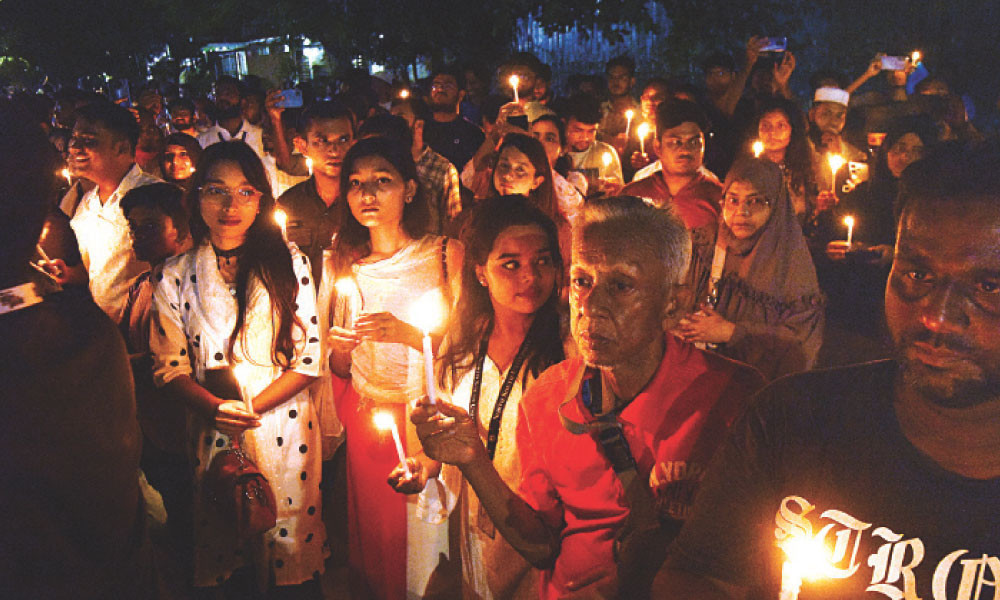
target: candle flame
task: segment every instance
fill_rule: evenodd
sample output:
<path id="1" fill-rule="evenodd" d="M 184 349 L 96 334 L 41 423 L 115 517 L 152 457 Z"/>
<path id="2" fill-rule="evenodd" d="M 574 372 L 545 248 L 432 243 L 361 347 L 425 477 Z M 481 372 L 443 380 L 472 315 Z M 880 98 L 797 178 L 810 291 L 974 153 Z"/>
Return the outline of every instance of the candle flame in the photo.
<path id="1" fill-rule="evenodd" d="M 605 168 L 610 166 L 613 162 L 613 158 L 610 152 L 604 152 L 602 156 L 602 162 Z"/>
<path id="2" fill-rule="evenodd" d="M 625 111 L 625 115 L 628 120 L 630 121 L 634 116 L 634 111 L 633 109 L 629 109 Z"/>
<path id="3" fill-rule="evenodd" d="M 844 225 L 848 227 L 853 227 L 855 224 L 855 220 L 853 216 L 845 216 L 843 220 Z"/>
<path id="4" fill-rule="evenodd" d="M 759 139 L 752 144 L 752 150 L 755 158 L 759 158 L 762 153 L 763 153 L 764 147 L 763 143 Z"/>
<path id="5" fill-rule="evenodd" d="M 250 378 L 252 367 L 249 363 L 243 362 L 238 362 L 231 367 L 233 375 L 241 387 L 246 385 Z"/>
<path id="6" fill-rule="evenodd" d="M 443 299 L 439 290 L 435 289 L 426 293 L 410 306 L 410 321 L 421 330 L 424 334 L 428 334 L 441 326 L 445 318 L 445 308 Z"/>
<path id="7" fill-rule="evenodd" d="M 520 79 L 517 75 L 511 75 L 508 80 L 509 84 L 514 88 L 516 89 L 518 87 Z"/>
<path id="8" fill-rule="evenodd" d="M 384 431 L 388 431 L 392 429 L 395 423 L 392 414 L 386 411 L 376 411 L 373 416 L 373 423 L 378 430 Z"/>
<path id="9" fill-rule="evenodd" d="M 335 282 L 335 289 L 339 295 L 348 296 L 359 291 L 357 285 L 351 277 L 342 277 Z"/>
<path id="10" fill-rule="evenodd" d="M 273 215 L 275 221 L 284 231 L 287 221 L 287 214 L 281 209 L 275 209 Z"/>
<path id="11" fill-rule="evenodd" d="M 645 139 L 649 133 L 650 127 L 648 123 L 644 122 L 639 125 L 636 130 L 638 135 L 640 139 Z"/>
<path id="12" fill-rule="evenodd" d="M 313 166 L 314 164 L 312 159 L 308 157 L 305 160 L 305 161 L 308 171 L 310 175 L 313 173 Z"/>
<path id="13" fill-rule="evenodd" d="M 791 564 L 797 573 L 799 577 L 807 579 L 817 579 L 825 576 L 826 572 L 830 567 L 829 553 L 818 539 L 809 537 L 792 536 L 780 544 L 787 557 L 787 564 Z"/>
<path id="14" fill-rule="evenodd" d="M 63 168 L 61 171 L 61 175 L 68 180 L 70 180 L 71 176 L 71 174 L 68 168 Z"/>
<path id="15" fill-rule="evenodd" d="M 911 61 L 914 65 L 915 64 L 919 62 L 922 56 L 920 51 L 919 50 L 915 50 L 911 55 Z"/>
<path id="16" fill-rule="evenodd" d="M 398 96 L 401 99 L 406 99 L 410 96 L 410 92 L 409 90 L 404 88 L 399 91 Z"/>
<path id="17" fill-rule="evenodd" d="M 844 165 L 846 161 L 841 155 L 835 154 L 830 154 L 828 157 L 828 162 L 833 172 L 835 173 Z"/>

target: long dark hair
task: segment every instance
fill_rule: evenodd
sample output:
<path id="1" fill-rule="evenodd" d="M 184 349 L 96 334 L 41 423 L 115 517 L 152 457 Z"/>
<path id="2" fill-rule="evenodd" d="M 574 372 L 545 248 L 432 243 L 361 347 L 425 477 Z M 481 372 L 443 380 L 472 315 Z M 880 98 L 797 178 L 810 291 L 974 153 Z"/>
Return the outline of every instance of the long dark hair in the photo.
<path id="1" fill-rule="evenodd" d="M 347 198 L 350 188 L 350 177 L 358 160 L 375 156 L 383 158 L 397 170 L 405 181 L 419 181 L 410 148 L 396 140 L 379 136 L 360 140 L 349 150 L 344 159 L 341 172 L 341 198 L 339 202 L 340 225 L 332 245 L 335 276 L 339 277 L 346 273 L 354 262 L 371 253 L 371 239 L 369 230 L 356 219 L 352 212 Z M 417 191 L 412 201 L 404 205 L 401 225 L 406 234 L 414 239 L 419 239 L 427 233 L 429 221 L 429 212 L 426 200 L 417 184 Z"/>
<path id="2" fill-rule="evenodd" d="M 469 220 L 463 228 L 461 236 L 465 251 L 462 269 L 461 289 L 448 333 L 448 340 L 442 355 L 439 379 L 442 387 L 453 389 L 459 380 L 473 366 L 481 339 L 493 328 L 494 312 L 488 289 L 478 283 L 476 268 L 485 265 L 497 238 L 510 227 L 521 225 L 537 225 L 545 233 L 556 271 L 556 283 L 547 300 L 536 313 L 526 338 L 529 348 L 525 363 L 522 385 L 526 384 L 529 373 L 534 378 L 547 367 L 564 359 L 558 307 L 560 286 L 563 269 L 556 224 L 521 194 L 486 199 L 475 206 Z"/>
<path id="3" fill-rule="evenodd" d="M 789 144 L 785 152 L 785 167 L 790 176 L 790 191 L 803 191 L 807 194 L 813 193 L 815 185 L 815 179 L 811 157 L 812 155 L 807 132 L 807 123 L 805 115 L 800 108 L 791 101 L 781 97 L 769 98 L 763 101 L 757 114 L 753 135 L 758 135 L 760 120 L 766 115 L 773 112 L 781 112 L 786 116 L 792 128 Z"/>
<path id="4" fill-rule="evenodd" d="M 277 327 L 270 356 L 274 364 L 288 369 L 294 361 L 297 352 L 292 328 L 297 328 L 304 334 L 305 328 L 296 316 L 295 302 L 298 292 L 298 282 L 294 273 L 291 255 L 282 235 L 281 229 L 273 217 L 275 202 L 265 170 L 257 154 L 244 142 L 237 140 L 216 143 L 206 148 L 198 162 L 187 196 L 187 204 L 191 209 L 190 231 L 196 247 L 208 240 L 210 231 L 201 214 L 200 205 L 200 190 L 213 167 L 218 163 L 229 161 L 238 165 L 249 184 L 262 194 L 257 215 L 247 232 L 236 275 L 236 296 L 238 307 L 236 323 L 228 344 L 227 357 L 233 363 L 235 342 L 239 338 L 245 340 L 246 332 L 245 323 L 250 291 L 249 280 L 252 274 L 265 286 L 272 308 L 277 314 Z"/>
<path id="5" fill-rule="evenodd" d="M 545 180 L 528 195 L 528 200 L 545 214 L 555 221 L 562 221 L 563 219 L 558 209 L 554 191 L 552 173 L 545 150 L 540 141 L 528 134 L 514 133 L 509 133 L 504 138 L 497 153 L 498 158 L 506 147 L 512 147 L 524 153 L 534 167 L 536 176 L 542 176 Z M 490 176 L 491 196 L 500 196 L 499 192 L 496 188 L 494 181 L 496 166 Z"/>

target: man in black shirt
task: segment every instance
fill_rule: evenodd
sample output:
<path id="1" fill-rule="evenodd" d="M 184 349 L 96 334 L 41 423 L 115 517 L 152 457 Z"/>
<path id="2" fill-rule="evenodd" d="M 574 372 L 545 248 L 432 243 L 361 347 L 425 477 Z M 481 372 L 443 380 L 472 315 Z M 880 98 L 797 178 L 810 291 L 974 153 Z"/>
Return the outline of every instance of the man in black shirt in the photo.
<path id="1" fill-rule="evenodd" d="M 286 231 L 289 240 L 296 243 L 309 258 L 314 276 L 314 282 L 319 280 L 322 269 L 323 250 L 330 246 L 331 238 L 339 226 L 339 208 L 336 201 L 341 197 L 340 182 L 341 168 L 344 157 L 354 142 L 355 130 L 353 114 L 345 107 L 331 102 L 321 102 L 310 107 L 302 114 L 298 137 L 293 138 L 296 149 L 312 163 L 313 172 L 311 177 L 289 189 L 277 199 L 278 207 L 287 213 Z"/>
<path id="2" fill-rule="evenodd" d="M 424 134 L 425 143 L 435 151 L 449 160 L 455 167 L 460 172 L 485 139 L 485 135 L 479 127 L 459 115 L 459 106 L 465 94 L 463 77 L 458 69 L 446 68 L 435 73 L 432 79 L 429 104 L 433 112 L 433 120 L 426 123 Z"/>
<path id="3" fill-rule="evenodd" d="M 904 174 L 901 198 L 905 203 L 886 298 L 886 317 L 896 345 L 897 359 L 786 377 L 765 390 L 738 425 L 706 475 L 692 516 L 675 544 L 666 575 L 659 581 L 673 598 L 745 598 L 752 590 L 776 598 L 779 582 L 789 592 L 801 584 L 801 598 L 967 599 L 980 596 L 983 586 L 996 595 L 1000 572 L 1000 359 L 1000 179 L 997 153 L 964 153 L 953 150 L 915 163 Z M 806 566 L 797 548 L 803 543 L 815 549 L 820 561 Z M 812 578 L 798 576 L 804 568 L 811 569 Z"/>

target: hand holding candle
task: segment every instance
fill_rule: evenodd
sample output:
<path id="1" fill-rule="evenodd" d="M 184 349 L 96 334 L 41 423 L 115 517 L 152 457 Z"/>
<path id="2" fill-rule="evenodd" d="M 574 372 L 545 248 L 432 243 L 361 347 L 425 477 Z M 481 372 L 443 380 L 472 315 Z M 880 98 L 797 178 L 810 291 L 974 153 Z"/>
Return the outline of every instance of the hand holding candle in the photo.
<path id="1" fill-rule="evenodd" d="M 644 156 L 646 155 L 645 148 L 645 139 L 649 133 L 650 125 L 645 122 L 640 124 L 637 128 L 637 134 L 639 138 L 640 144 L 640 153 Z"/>
<path id="2" fill-rule="evenodd" d="M 411 321 L 422 331 L 422 347 L 424 363 L 426 394 L 430 405 L 434 405 L 436 401 L 435 384 L 434 385 L 433 351 L 430 333 L 439 327 L 444 319 L 444 306 L 438 290 L 432 290 L 418 299 L 411 309 Z"/>
<path id="3" fill-rule="evenodd" d="M 838 154 L 830 154 L 827 159 L 830 167 L 832 176 L 831 179 L 831 191 L 836 193 L 836 177 L 839 170 L 846 162 L 842 156 Z"/>
<path id="4" fill-rule="evenodd" d="M 399 461 L 405 472 L 406 478 L 410 478 L 412 475 L 407 462 L 405 453 L 395 420 L 390 412 L 382 411 L 376 411 L 373 416 L 374 423 L 377 429 L 381 431 L 390 431 L 394 441 Z"/>
<path id="5" fill-rule="evenodd" d="M 846 242 L 849 250 L 852 243 L 853 229 L 855 224 L 855 220 L 853 216 L 844 216 L 843 222 L 847 228 L 847 235 Z"/>
<path id="6" fill-rule="evenodd" d="M 515 74 L 516 75 L 511 75 L 508 81 L 511 86 L 513 90 L 514 102 L 519 104 L 519 92 L 518 94 L 519 77 Z"/>
<path id="7" fill-rule="evenodd" d="M 346 304 L 347 308 L 346 312 L 345 325 L 346 328 L 353 328 L 357 317 L 364 308 L 364 300 L 359 287 L 353 277 L 342 277 L 335 282 L 335 288 L 338 295 L 346 299 Z"/>

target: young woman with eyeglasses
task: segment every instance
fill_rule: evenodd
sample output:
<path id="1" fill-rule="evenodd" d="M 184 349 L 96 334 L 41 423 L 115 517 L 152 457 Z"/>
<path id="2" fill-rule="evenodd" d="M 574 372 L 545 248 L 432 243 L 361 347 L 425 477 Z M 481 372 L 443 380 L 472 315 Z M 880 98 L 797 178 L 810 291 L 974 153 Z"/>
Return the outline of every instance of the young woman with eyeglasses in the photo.
<path id="1" fill-rule="evenodd" d="M 287 244 L 273 217 L 274 201 L 263 165 L 252 149 L 241 141 L 216 143 L 205 150 L 195 173 L 188 199 L 194 248 L 168 260 L 153 276 L 155 282 L 150 339 L 156 383 L 186 403 L 189 409 L 189 455 L 195 471 L 194 584 L 198 589 L 219 586 L 225 597 L 249 597 L 259 581 L 302 598 L 320 598 L 318 574 L 323 571 L 325 532 L 320 513 L 320 432 L 307 387 L 320 373 L 320 344 L 315 307 L 315 293 L 308 259 L 293 245 Z M 254 539 L 238 542 L 222 515 L 203 495 L 204 476 L 215 455 L 237 440 L 269 482 L 277 501 L 277 525 Z M 219 590 L 204 589 L 202 593 L 211 597 Z M 245 401 L 252 398 L 252 412 Z"/>
<path id="2" fill-rule="evenodd" d="M 680 321 L 675 331 L 685 341 L 715 345 L 718 352 L 756 367 L 769 379 L 810 368 L 814 363 L 821 343 L 824 303 L 808 248 L 791 204 L 781 169 L 769 160 L 750 157 L 737 161 L 726 178 L 722 203 L 722 215 L 715 244 L 695 247 L 689 274 L 689 287 L 693 292 L 691 313 Z"/>

